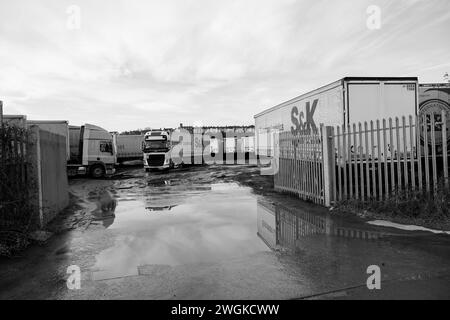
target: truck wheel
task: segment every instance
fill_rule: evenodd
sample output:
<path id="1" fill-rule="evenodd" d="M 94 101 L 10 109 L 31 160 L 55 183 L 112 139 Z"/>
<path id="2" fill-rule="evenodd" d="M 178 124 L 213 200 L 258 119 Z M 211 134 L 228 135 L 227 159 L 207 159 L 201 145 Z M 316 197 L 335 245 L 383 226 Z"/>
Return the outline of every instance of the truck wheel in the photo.
<path id="1" fill-rule="evenodd" d="M 91 168 L 91 172 L 90 172 L 92 177 L 96 179 L 104 177 L 105 173 L 105 168 L 101 165 L 96 165 Z"/>

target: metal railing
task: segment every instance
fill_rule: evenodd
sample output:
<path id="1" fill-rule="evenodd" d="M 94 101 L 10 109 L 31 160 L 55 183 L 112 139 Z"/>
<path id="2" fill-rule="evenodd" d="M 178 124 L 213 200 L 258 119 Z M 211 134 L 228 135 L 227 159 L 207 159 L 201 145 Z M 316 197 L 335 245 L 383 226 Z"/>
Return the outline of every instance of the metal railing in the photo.
<path id="1" fill-rule="evenodd" d="M 353 199 L 363 201 L 380 201 L 385 200 L 401 192 L 415 194 L 422 192 L 432 194 L 440 188 L 448 190 L 449 186 L 448 161 L 448 132 L 450 117 L 448 113 L 444 111 L 427 113 L 415 117 L 411 116 L 385 119 L 337 127 L 321 127 L 319 132 L 293 134 L 289 132 L 280 132 L 278 141 L 279 157 L 278 171 L 274 178 L 275 189 L 293 194 L 303 199 L 328 206 L 341 201 Z"/>
<path id="2" fill-rule="evenodd" d="M 278 171 L 274 178 L 274 186 L 276 190 L 290 193 L 296 195 L 302 199 L 312 201 L 319 204 L 324 204 L 323 183 L 324 185 L 323 172 L 322 141 L 320 132 L 311 133 L 313 132 L 299 133 L 295 135 L 288 132 L 279 133 L 279 154 Z"/>
<path id="3" fill-rule="evenodd" d="M 355 124 L 346 127 L 342 126 L 332 130 L 332 143 L 336 151 L 334 160 L 336 174 L 333 180 L 333 201 L 340 201 L 350 199 L 365 200 L 381 200 L 389 198 L 399 192 L 435 192 L 439 186 L 449 188 L 448 173 L 448 137 L 447 130 L 449 117 L 445 111 L 440 113 L 429 113 L 415 117 L 411 116 L 392 119 L 385 119 Z"/>

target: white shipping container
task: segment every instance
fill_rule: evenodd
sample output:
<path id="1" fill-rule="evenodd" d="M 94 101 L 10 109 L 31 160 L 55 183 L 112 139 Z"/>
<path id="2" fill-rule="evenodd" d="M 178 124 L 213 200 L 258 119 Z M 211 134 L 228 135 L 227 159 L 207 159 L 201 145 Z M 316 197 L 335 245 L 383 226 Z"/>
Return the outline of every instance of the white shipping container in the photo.
<path id="1" fill-rule="evenodd" d="M 232 138 L 225 138 L 225 152 L 228 153 L 235 153 L 236 151 L 236 140 L 233 136 Z"/>
<path id="2" fill-rule="evenodd" d="M 259 113 L 255 117 L 257 154 L 271 156 L 273 144 L 273 132 L 277 130 L 281 132 L 289 131 L 294 133 L 304 130 L 317 130 L 322 125 L 334 127 L 367 121 L 413 115 L 417 115 L 418 103 L 418 81 L 417 77 L 391 78 L 365 78 L 347 77 L 295 98 Z"/>
<path id="3" fill-rule="evenodd" d="M 246 136 L 241 138 L 241 148 L 242 148 L 241 152 L 250 152 L 250 153 L 254 152 L 254 136 Z"/>
<path id="4" fill-rule="evenodd" d="M 219 140 L 217 138 L 213 137 L 214 138 L 210 138 L 210 144 L 209 142 L 210 149 L 210 153 L 217 154 L 218 154 L 220 149 L 219 146 Z"/>

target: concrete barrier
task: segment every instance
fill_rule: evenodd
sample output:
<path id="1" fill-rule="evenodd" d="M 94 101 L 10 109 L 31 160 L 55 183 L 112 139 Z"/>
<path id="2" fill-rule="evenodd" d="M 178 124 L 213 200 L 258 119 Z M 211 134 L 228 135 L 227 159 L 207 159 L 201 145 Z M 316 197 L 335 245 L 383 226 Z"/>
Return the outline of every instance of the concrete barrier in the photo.
<path id="1" fill-rule="evenodd" d="M 69 204 L 68 183 L 66 169 L 66 162 L 67 146 L 65 137 L 39 129 L 38 126 L 30 126 L 31 135 L 31 139 L 28 150 L 28 154 L 30 163 L 30 178 L 34 183 L 31 192 L 33 196 L 30 198 L 35 201 L 38 212 L 38 219 L 37 223 L 39 228 L 43 228 L 63 210 Z"/>

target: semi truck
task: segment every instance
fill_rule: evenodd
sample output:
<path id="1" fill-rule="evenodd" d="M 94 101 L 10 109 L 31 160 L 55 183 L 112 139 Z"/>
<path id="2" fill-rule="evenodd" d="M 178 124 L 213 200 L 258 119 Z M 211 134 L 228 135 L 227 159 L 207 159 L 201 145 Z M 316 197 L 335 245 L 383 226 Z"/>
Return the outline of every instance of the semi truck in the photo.
<path id="1" fill-rule="evenodd" d="M 60 135 L 66 137 L 67 149 L 67 168 L 68 176 L 72 177 L 80 174 L 84 175 L 89 174 L 94 178 L 98 178 L 110 175 L 115 173 L 116 158 L 117 150 L 114 137 L 106 130 L 94 125 L 86 124 L 82 126 L 70 126 L 67 120 L 27 120 L 26 116 L 5 115 L 3 120 L 7 123 L 26 128 L 33 126 L 37 126 L 42 130 Z"/>
<path id="2" fill-rule="evenodd" d="M 250 154 L 254 154 L 254 127 L 201 127 L 183 126 L 181 123 L 178 129 L 151 130 L 145 134 L 142 148 L 144 165 L 145 170 L 174 168 L 179 165 L 199 165 L 207 163 L 222 163 L 225 161 L 229 164 L 240 163 L 239 153 L 243 154 L 242 160 L 250 159 Z"/>
<path id="3" fill-rule="evenodd" d="M 198 127 L 185 127 L 181 125 L 178 129 L 151 130 L 145 134 L 142 146 L 143 154 L 144 167 L 147 172 L 153 169 L 166 169 L 175 167 L 181 165 L 196 165 L 204 163 L 203 152 L 209 148 L 209 153 L 213 155 L 220 152 L 220 146 L 217 139 L 213 138 L 207 139 L 203 139 L 205 134 L 212 135 L 205 133 L 203 129 Z"/>
<path id="4" fill-rule="evenodd" d="M 94 178 L 99 178 L 111 175 L 115 173 L 115 167 L 117 160 L 117 148 L 114 136 L 106 130 L 97 126 L 89 124 L 81 126 L 69 126 L 70 158 L 68 162 L 68 173 L 69 177 L 88 174 Z"/>
<path id="5" fill-rule="evenodd" d="M 417 77 L 347 77 L 282 103 L 255 115 L 256 154 L 271 157 L 273 150 L 273 132 L 286 132 L 298 133 L 318 130 L 321 124 L 328 126 L 346 126 L 355 123 L 380 119 L 393 118 L 401 116 L 416 115 L 418 111 L 418 100 L 419 86 Z"/>
<path id="6" fill-rule="evenodd" d="M 174 166 L 171 157 L 171 151 L 173 146 L 171 142 L 171 130 L 151 130 L 145 134 L 144 141 L 142 145 L 144 168 L 147 172 L 153 169 L 166 169 Z"/>

